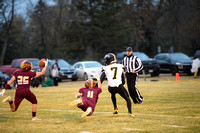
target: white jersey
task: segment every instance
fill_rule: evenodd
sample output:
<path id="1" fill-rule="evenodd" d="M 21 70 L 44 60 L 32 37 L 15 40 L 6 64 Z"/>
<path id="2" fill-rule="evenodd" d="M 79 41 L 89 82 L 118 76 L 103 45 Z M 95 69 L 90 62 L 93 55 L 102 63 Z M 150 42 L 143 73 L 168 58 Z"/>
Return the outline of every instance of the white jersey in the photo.
<path id="1" fill-rule="evenodd" d="M 121 83 L 122 85 L 122 79 L 123 67 L 124 69 L 123 65 L 119 64 L 110 64 L 112 65 L 105 66 L 103 67 L 103 71 L 104 71 L 108 81 L 108 86 L 113 87 L 118 87 Z"/>

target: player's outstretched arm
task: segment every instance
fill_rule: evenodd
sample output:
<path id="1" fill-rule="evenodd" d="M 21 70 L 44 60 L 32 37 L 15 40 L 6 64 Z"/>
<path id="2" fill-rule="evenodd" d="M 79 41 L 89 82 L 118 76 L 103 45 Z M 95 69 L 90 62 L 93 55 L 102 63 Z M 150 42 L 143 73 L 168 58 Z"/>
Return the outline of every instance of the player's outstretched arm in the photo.
<path id="1" fill-rule="evenodd" d="M 83 94 L 79 93 L 75 95 L 76 98 L 80 98 L 82 95 Z"/>
<path id="2" fill-rule="evenodd" d="M 39 77 L 45 74 L 48 64 L 48 58 L 46 61 L 42 61 L 45 63 L 45 67 L 43 68 L 41 72 L 37 72 L 35 77 Z"/>
<path id="3" fill-rule="evenodd" d="M 98 72 L 95 76 L 96 80 L 97 78 L 98 87 L 101 88 L 102 87 L 100 77 L 99 73 Z"/>
<path id="4" fill-rule="evenodd" d="M 3 96 L 5 92 L 15 80 L 16 79 L 14 75 L 8 82 L 5 87 L 0 93 L 0 95 L 2 95 Z"/>
<path id="5" fill-rule="evenodd" d="M 102 82 L 103 84 L 104 79 L 105 81 L 106 75 L 104 71 L 103 71 L 100 77 L 101 84 Z"/>

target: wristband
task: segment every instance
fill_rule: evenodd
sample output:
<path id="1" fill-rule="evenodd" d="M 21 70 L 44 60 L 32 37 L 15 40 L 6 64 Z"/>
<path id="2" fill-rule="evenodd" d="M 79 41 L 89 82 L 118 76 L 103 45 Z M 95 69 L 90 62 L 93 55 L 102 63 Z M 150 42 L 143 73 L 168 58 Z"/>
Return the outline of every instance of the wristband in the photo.
<path id="1" fill-rule="evenodd" d="M 9 89 L 10 87 L 10 85 L 8 84 L 5 85 L 5 90 Z"/>

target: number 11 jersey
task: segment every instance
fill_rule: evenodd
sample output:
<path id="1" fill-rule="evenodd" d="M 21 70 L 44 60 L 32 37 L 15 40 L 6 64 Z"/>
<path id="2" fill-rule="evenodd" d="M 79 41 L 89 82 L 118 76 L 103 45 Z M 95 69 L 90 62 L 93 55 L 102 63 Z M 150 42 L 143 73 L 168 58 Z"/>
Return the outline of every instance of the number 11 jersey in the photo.
<path id="1" fill-rule="evenodd" d="M 95 106 L 98 100 L 98 96 L 102 91 L 102 89 L 97 87 L 94 88 L 81 88 L 79 89 L 79 93 L 83 94 L 82 95 L 82 100 L 87 100 L 91 101 Z"/>
<path id="2" fill-rule="evenodd" d="M 118 87 L 121 83 L 122 85 L 122 79 L 123 67 L 124 69 L 123 65 L 119 64 L 110 64 L 112 65 L 105 66 L 101 69 L 104 69 L 101 71 L 105 72 L 106 77 L 107 77 L 108 82 L 108 86 L 113 87 Z"/>

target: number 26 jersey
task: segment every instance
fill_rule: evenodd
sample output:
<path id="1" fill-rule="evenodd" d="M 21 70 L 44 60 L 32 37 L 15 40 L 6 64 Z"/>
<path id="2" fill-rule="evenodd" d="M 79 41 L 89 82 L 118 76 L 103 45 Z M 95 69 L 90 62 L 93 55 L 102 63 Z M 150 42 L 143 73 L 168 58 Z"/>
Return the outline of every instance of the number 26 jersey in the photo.
<path id="1" fill-rule="evenodd" d="M 31 79 L 32 78 L 36 76 L 36 72 L 35 71 L 31 71 L 23 72 L 21 70 L 17 70 L 12 74 L 15 76 L 17 84 L 17 90 L 25 89 L 29 89 L 30 85 Z"/>
<path id="2" fill-rule="evenodd" d="M 101 69 L 104 69 L 101 71 L 106 73 L 105 74 L 107 78 L 108 82 L 108 86 L 113 87 L 118 87 L 121 83 L 122 85 L 122 79 L 123 67 L 124 69 L 123 65 L 119 64 L 110 64 L 112 65 L 105 66 Z"/>

